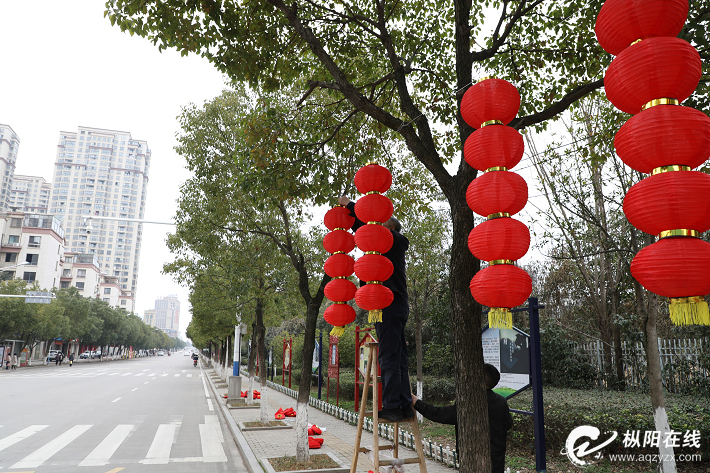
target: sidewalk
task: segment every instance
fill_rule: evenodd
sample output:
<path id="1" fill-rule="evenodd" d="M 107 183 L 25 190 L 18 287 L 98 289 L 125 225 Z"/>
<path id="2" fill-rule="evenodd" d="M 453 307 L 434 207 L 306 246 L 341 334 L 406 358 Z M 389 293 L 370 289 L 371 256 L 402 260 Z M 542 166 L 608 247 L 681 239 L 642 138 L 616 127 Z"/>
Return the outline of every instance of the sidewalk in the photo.
<path id="1" fill-rule="evenodd" d="M 41 360 L 32 360 L 32 366 L 18 366 L 16 370 L 6 370 L 4 365 L 0 371 L 0 376 L 4 373 L 19 373 L 27 370 L 46 369 L 52 368 L 61 369 L 65 367 L 69 368 L 69 362 L 66 356 L 61 365 L 56 365 L 54 361 L 51 361 L 48 365 Z M 76 359 L 72 362 L 75 364 L 92 364 L 101 365 L 108 362 L 127 361 L 139 359 L 139 358 L 124 359 L 120 358 L 112 359 L 105 358 L 102 360 L 97 359 L 92 360 L 84 359 L 82 360 Z"/>
<path id="2" fill-rule="evenodd" d="M 343 465 L 350 469 L 357 429 L 355 425 L 328 414 L 310 405 L 308 413 L 308 423 L 317 425 L 324 431 L 321 437 L 325 440 L 321 449 L 310 449 L 311 454 L 333 453 Z M 261 473 L 261 465 L 250 465 L 247 457 L 252 456 L 259 460 L 266 457 L 296 456 L 295 418 L 286 418 L 285 421 L 295 427 L 291 429 L 259 430 L 242 431 L 236 437 L 242 436 L 250 451 L 245 453 L 245 463 L 252 473 Z M 235 423 L 259 421 L 260 417 L 260 409 L 227 409 L 225 400 L 221 397 L 227 394 L 227 388 L 215 388 L 215 384 L 209 374 L 216 372 L 211 369 L 205 369 L 206 377 L 209 381 L 213 390 L 218 394 L 218 402 L 224 414 L 226 410 Z M 278 409 L 291 407 L 296 409 L 296 399 L 275 389 L 268 388 L 268 398 L 270 421 Z M 450 473 L 454 470 L 437 461 L 426 459 L 426 469 L 428 473 Z M 359 459 L 357 471 L 365 473 L 374 468 L 373 462 L 362 452 Z M 417 457 L 415 450 L 399 444 L 399 458 Z M 363 429 L 361 446 L 370 448 L 373 444 L 373 434 Z M 404 465 L 407 473 L 419 473 L 419 464 Z M 247 390 L 248 378 L 242 376 L 242 390 Z M 393 443 L 380 435 L 380 445 Z M 381 458 L 385 458 L 386 452 L 381 452 Z M 380 467 L 382 472 L 388 467 Z M 401 427 L 406 428 L 406 424 L 401 424 Z M 260 390 L 257 383 L 255 389 Z"/>

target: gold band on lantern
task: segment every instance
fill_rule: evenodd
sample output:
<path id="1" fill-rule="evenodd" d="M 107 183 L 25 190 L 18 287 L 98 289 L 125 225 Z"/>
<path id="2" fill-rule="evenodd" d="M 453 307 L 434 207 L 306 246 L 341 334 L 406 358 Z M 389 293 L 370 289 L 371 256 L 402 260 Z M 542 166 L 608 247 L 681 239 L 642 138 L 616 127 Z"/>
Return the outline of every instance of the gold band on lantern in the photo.
<path id="1" fill-rule="evenodd" d="M 347 279 L 347 276 L 339 276 L 338 277 L 334 277 L 331 279 Z"/>
<path id="2" fill-rule="evenodd" d="M 494 266 L 492 265 L 506 264 L 511 265 L 513 264 L 513 260 L 507 259 L 500 259 L 498 260 L 493 260 L 489 262 L 489 265 Z"/>
<path id="3" fill-rule="evenodd" d="M 629 44 L 629 48 L 630 47 L 642 41 L 642 39 L 638 39 Z"/>
<path id="4" fill-rule="evenodd" d="M 651 175 L 662 174 L 660 173 L 679 171 L 691 171 L 691 167 L 684 165 L 669 165 L 667 166 L 663 166 L 656 168 L 652 169 Z"/>
<path id="5" fill-rule="evenodd" d="M 382 222 L 374 221 L 369 221 L 366 223 L 371 225 L 374 224 L 379 225 L 383 225 L 383 223 Z"/>
<path id="6" fill-rule="evenodd" d="M 382 282 L 380 281 L 368 281 L 365 283 L 369 284 L 373 284 L 382 285 Z"/>
<path id="7" fill-rule="evenodd" d="M 378 165 L 378 163 L 374 161 L 369 161 L 371 162 L 367 162 L 365 165 L 365 166 L 372 165 Z"/>
<path id="8" fill-rule="evenodd" d="M 347 301 L 333 301 L 334 304 L 343 305 L 347 304 Z"/>
<path id="9" fill-rule="evenodd" d="M 487 216 L 487 220 L 491 220 L 497 218 L 507 217 L 511 217 L 510 213 L 504 212 L 500 212 L 492 214 L 491 214 Z"/>
<path id="10" fill-rule="evenodd" d="M 336 227 L 332 230 L 335 231 L 339 230 L 346 231 L 348 230 L 342 227 Z"/>
<path id="11" fill-rule="evenodd" d="M 690 229 L 671 229 L 673 230 L 668 230 L 660 232 L 658 236 L 659 239 L 676 236 L 683 236 L 699 238 L 700 234 L 698 231 Z"/>
<path id="12" fill-rule="evenodd" d="M 341 254 L 347 254 L 343 251 L 337 251 L 331 254 L 334 254 L 332 255 Z"/>
<path id="13" fill-rule="evenodd" d="M 485 172 L 502 171 L 508 171 L 508 168 L 503 166 L 497 166 L 493 167 L 487 168 Z"/>
<path id="14" fill-rule="evenodd" d="M 381 255 L 381 253 L 376 251 L 368 251 L 363 254 L 368 255 L 373 255 L 371 254 Z"/>
<path id="15" fill-rule="evenodd" d="M 491 120 L 481 123 L 480 128 L 482 128 L 491 125 L 503 125 L 503 122 L 499 120 Z"/>
<path id="16" fill-rule="evenodd" d="M 495 77 L 489 76 L 485 76 L 481 78 L 476 82 L 479 83 L 486 80 L 494 78 Z"/>
<path id="17" fill-rule="evenodd" d="M 377 194 L 381 194 L 380 192 L 376 191 L 370 191 L 365 194 L 366 195 Z"/>
<path id="18" fill-rule="evenodd" d="M 679 101 L 674 98 L 661 98 L 652 100 L 645 104 L 641 107 L 641 111 L 644 111 L 654 106 L 659 105 L 679 105 Z"/>

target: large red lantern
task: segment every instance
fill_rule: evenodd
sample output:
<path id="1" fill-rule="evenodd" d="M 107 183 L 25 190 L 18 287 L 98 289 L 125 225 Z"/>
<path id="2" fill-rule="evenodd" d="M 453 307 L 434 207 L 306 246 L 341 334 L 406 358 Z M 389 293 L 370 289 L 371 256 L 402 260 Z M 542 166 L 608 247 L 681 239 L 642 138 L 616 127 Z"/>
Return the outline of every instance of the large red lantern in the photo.
<path id="1" fill-rule="evenodd" d="M 350 277 L 354 271 L 354 261 L 351 255 L 341 253 L 333 254 L 328 258 L 324 264 L 324 272 L 329 276 L 333 278 L 340 277 Z"/>
<path id="2" fill-rule="evenodd" d="M 389 198 L 377 193 L 373 193 L 364 196 L 357 201 L 355 205 L 355 212 L 358 218 L 364 222 L 385 222 L 391 218 L 393 211 L 393 205 Z"/>
<path id="3" fill-rule="evenodd" d="M 355 296 L 357 289 L 354 283 L 347 279 L 341 277 L 332 280 L 325 286 L 324 291 L 325 296 L 330 300 L 335 301 L 349 301 Z"/>
<path id="4" fill-rule="evenodd" d="M 523 304 L 532 292 L 532 282 L 528 273 L 524 270 L 511 264 L 494 264 L 480 271 L 471 280 L 470 287 L 472 295 L 480 304 L 490 307 L 489 314 L 489 327 L 510 327 L 512 323 L 512 316 L 510 308 Z"/>
<path id="5" fill-rule="evenodd" d="M 354 178 L 354 182 L 356 187 L 360 193 L 365 194 L 372 192 L 384 193 L 389 189 L 392 183 L 392 176 L 388 169 L 376 163 L 369 163 L 357 171 Z"/>
<path id="6" fill-rule="evenodd" d="M 505 213 L 513 215 L 521 211 L 527 203 L 528 193 L 527 185 L 524 179 L 517 174 L 505 171 L 495 171 L 486 173 L 472 181 L 468 188 L 466 198 L 469 206 L 476 214 L 487 217 L 492 214 Z"/>
<path id="7" fill-rule="evenodd" d="M 334 253 L 339 252 L 348 253 L 354 249 L 355 244 L 353 235 L 346 231 L 338 229 L 330 232 L 324 237 L 323 244 L 325 250 L 330 253 Z"/>
<path id="8" fill-rule="evenodd" d="M 356 313 L 353 307 L 352 307 L 345 302 L 336 302 L 325 310 L 324 317 L 325 321 L 334 327 L 330 334 L 336 337 L 340 337 L 344 331 L 344 327 L 354 321 L 356 317 Z"/>
<path id="9" fill-rule="evenodd" d="M 326 213 L 324 219 L 324 223 L 327 228 L 332 231 L 338 229 L 350 229 L 355 222 L 355 218 L 351 216 L 349 210 L 344 207 L 339 206 L 329 209 Z"/>
<path id="10" fill-rule="evenodd" d="M 510 169 L 517 165 L 523 157 L 524 151 L 524 143 L 523 138 L 519 131 L 509 126 L 495 125 L 497 126 L 487 126 L 477 130 L 468 137 L 464 145 L 464 158 L 470 166 L 480 171 L 484 171 L 492 167 L 503 167 Z"/>
<path id="11" fill-rule="evenodd" d="M 518 91 L 512 84 L 504 80 L 493 78 L 489 78 L 480 81 L 468 89 L 462 98 L 460 111 L 463 118 L 470 127 L 481 128 L 486 125 L 495 123 L 505 125 L 514 119 L 518 112 L 521 101 Z"/>
<path id="12" fill-rule="evenodd" d="M 324 237 L 323 246 L 331 255 L 324 264 L 324 270 L 327 275 L 333 278 L 324 288 L 324 295 L 335 304 L 327 308 L 324 314 L 325 321 L 333 325 L 332 336 L 340 337 L 344 330 L 344 326 L 355 320 L 355 310 L 346 303 L 354 297 L 357 289 L 354 283 L 347 279 L 354 271 L 354 260 L 348 253 L 354 249 L 354 238 L 347 230 L 351 228 L 355 221 L 346 208 L 338 206 L 329 210 L 324 217 L 324 223 L 331 231 Z"/>
<path id="13" fill-rule="evenodd" d="M 394 269 L 391 261 L 380 254 L 367 254 L 360 257 L 355 263 L 354 268 L 359 279 L 366 281 L 385 281 L 391 277 Z"/>
<path id="14" fill-rule="evenodd" d="M 354 241 L 358 248 L 365 252 L 370 252 L 385 253 L 391 249 L 393 242 L 393 237 L 391 231 L 381 225 L 365 225 L 360 227 L 355 234 Z"/>
<path id="15" fill-rule="evenodd" d="M 389 306 L 394 301 L 394 295 L 391 290 L 380 283 L 370 282 L 366 285 L 359 288 L 355 296 L 355 301 L 360 308 L 374 312 L 381 312 L 381 309 Z"/>
<path id="16" fill-rule="evenodd" d="M 527 253 L 530 243 L 530 235 L 527 226 L 518 220 L 503 217 L 489 220 L 477 226 L 469 233 L 468 246 L 472 254 L 477 258 L 484 261 L 503 260 L 517 260 L 521 258 Z"/>

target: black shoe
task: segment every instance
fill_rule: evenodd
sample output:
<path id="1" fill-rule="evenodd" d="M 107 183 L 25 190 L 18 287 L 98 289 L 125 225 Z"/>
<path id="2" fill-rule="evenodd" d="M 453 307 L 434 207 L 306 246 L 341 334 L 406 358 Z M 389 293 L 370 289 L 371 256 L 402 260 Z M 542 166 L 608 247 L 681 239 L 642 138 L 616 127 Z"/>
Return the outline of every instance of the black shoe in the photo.
<path id="1" fill-rule="evenodd" d="M 388 420 L 394 422 L 398 422 L 403 420 L 402 408 L 397 407 L 392 409 L 383 409 L 378 411 L 378 418 Z"/>
<path id="2" fill-rule="evenodd" d="M 415 417 L 416 416 L 415 411 L 411 405 L 410 403 L 403 408 L 402 409 L 402 414 L 404 419 L 411 419 Z"/>

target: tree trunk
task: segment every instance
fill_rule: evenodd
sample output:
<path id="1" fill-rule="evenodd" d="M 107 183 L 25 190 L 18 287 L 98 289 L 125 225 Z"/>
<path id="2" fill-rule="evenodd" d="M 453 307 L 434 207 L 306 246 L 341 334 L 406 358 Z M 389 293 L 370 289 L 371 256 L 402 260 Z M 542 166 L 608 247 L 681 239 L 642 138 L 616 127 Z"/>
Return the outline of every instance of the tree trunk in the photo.
<path id="1" fill-rule="evenodd" d="M 297 401 L 296 434 L 297 440 L 296 453 L 297 461 L 309 461 L 310 457 L 308 445 L 308 407 L 312 378 L 312 358 L 315 347 L 315 339 L 316 325 L 321 299 L 313 298 L 307 306 L 301 371 Z"/>
<path id="2" fill-rule="evenodd" d="M 422 323 L 420 311 L 417 307 L 414 312 L 415 320 L 415 331 L 416 353 L 416 372 L 417 378 L 416 385 L 417 397 L 423 400 L 423 356 L 422 349 L 423 351 L 422 342 Z M 419 413 L 416 414 L 420 421 L 423 416 Z"/>
<path id="3" fill-rule="evenodd" d="M 261 399 L 260 402 L 260 420 L 263 425 L 267 425 L 269 423 L 267 395 L 266 390 L 267 389 L 266 382 L 267 376 L 265 364 L 266 357 L 265 336 L 265 328 L 263 320 L 263 299 L 259 297 L 256 300 L 255 323 L 256 348 L 251 350 L 258 352 L 259 378 Z M 260 278 L 260 288 L 263 288 L 263 280 Z M 251 395 L 253 398 L 253 389 Z"/>
<path id="4" fill-rule="evenodd" d="M 256 344 L 256 321 L 252 326 L 252 334 L 250 342 L 250 347 L 248 361 L 248 386 L 246 402 L 247 405 L 253 405 L 253 396 L 254 382 L 255 370 Z"/>

